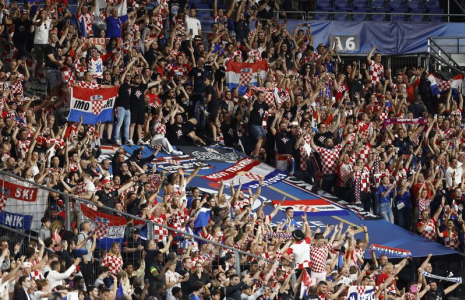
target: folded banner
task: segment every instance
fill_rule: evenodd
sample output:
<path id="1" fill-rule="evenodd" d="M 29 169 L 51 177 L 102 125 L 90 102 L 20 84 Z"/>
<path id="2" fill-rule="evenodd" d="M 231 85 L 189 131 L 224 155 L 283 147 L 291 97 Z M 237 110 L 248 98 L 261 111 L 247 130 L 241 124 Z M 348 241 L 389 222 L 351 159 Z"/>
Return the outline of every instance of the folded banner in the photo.
<path id="1" fill-rule="evenodd" d="M 47 205 L 48 195 L 48 191 L 40 189 L 29 183 L 18 180 L 15 178 L 0 175 L 0 224 L 13 228 L 26 230 L 39 231 L 41 224 L 41 219 L 44 215 Z"/>
<path id="2" fill-rule="evenodd" d="M 178 146 L 177 148 L 185 154 L 193 157 L 199 161 L 204 162 L 219 162 L 234 163 L 238 161 L 241 157 L 234 149 L 226 147 L 206 147 L 184 146 Z"/>
<path id="3" fill-rule="evenodd" d="M 370 249 L 372 251 L 373 251 L 377 252 L 381 254 L 385 254 L 397 257 L 408 258 L 412 257 L 412 255 L 410 251 L 401 249 L 384 246 L 375 244 L 371 244 Z"/>
<path id="4" fill-rule="evenodd" d="M 260 76 L 264 82 L 265 81 L 268 69 L 268 66 L 266 60 L 262 60 L 258 62 L 254 63 L 242 63 L 236 62 L 229 60 L 226 67 L 226 79 L 225 77 L 226 84 L 230 90 L 237 87 L 238 91 L 240 95 L 244 95 L 247 91 L 249 85 L 253 85 L 258 86 L 258 76 Z"/>
<path id="5" fill-rule="evenodd" d="M 431 86 L 430 84 L 431 91 L 433 96 L 437 96 L 438 98 L 441 93 L 448 92 L 451 87 L 452 89 L 452 94 L 454 98 L 458 98 L 459 93 L 463 92 L 462 91 L 462 87 L 464 78 L 463 74 L 458 75 L 453 78 L 449 80 L 443 80 L 437 77 L 433 74 L 428 74 L 427 78 L 429 82 L 430 80 Z"/>
<path id="6" fill-rule="evenodd" d="M 182 156 L 174 156 L 172 157 L 159 157 L 153 161 L 159 169 L 169 172 L 175 172 L 179 169 L 183 169 L 185 171 L 192 171 L 198 166 L 202 165 L 201 169 L 208 169 L 212 166 L 201 162 L 194 158 L 189 156 L 184 157 Z"/>
<path id="7" fill-rule="evenodd" d="M 200 176 L 206 179 L 218 182 L 224 180 L 225 185 L 229 185 L 231 180 L 234 186 L 237 186 L 239 182 L 239 177 L 241 180 L 243 189 L 253 188 L 257 188 L 259 179 L 263 177 L 263 186 L 267 186 L 281 181 L 287 177 L 286 173 L 281 172 L 270 166 L 248 157 L 247 157 L 240 160 L 233 165 L 219 172 L 204 176 Z"/>
<path id="8" fill-rule="evenodd" d="M 388 126 L 394 124 L 417 124 L 426 125 L 427 123 L 427 122 L 426 118 L 421 118 L 407 119 L 399 118 L 396 118 L 392 119 L 386 119 L 384 122 L 383 129 Z"/>
<path id="9" fill-rule="evenodd" d="M 87 89 L 79 87 L 72 87 L 71 94 L 70 113 L 69 111 L 68 121 L 75 122 L 79 122 L 81 116 L 82 116 L 83 124 L 96 124 L 106 122 L 113 122 L 113 107 L 115 103 L 115 100 L 118 94 L 119 86 L 109 88 L 93 89 Z"/>
<path id="10" fill-rule="evenodd" d="M 370 300 L 375 299 L 375 290 L 373 286 L 350 286 L 348 290 L 347 298 L 345 299 L 352 300 Z"/>
<path id="11" fill-rule="evenodd" d="M 431 274 L 425 271 L 423 271 L 422 275 L 426 277 L 427 277 L 440 280 L 457 283 L 462 283 L 462 278 L 460 277 L 442 277 L 437 275 Z"/>
<path id="12" fill-rule="evenodd" d="M 348 215 L 348 212 L 342 208 L 324 199 L 315 199 L 311 200 L 284 200 L 280 209 L 284 210 L 288 207 L 292 207 L 294 210 L 294 215 L 297 216 L 303 215 L 305 213 L 312 216 L 323 216 L 344 215 Z M 282 201 L 274 200 L 276 201 L 272 201 L 272 205 L 276 205 Z"/>
<path id="13" fill-rule="evenodd" d="M 84 220 L 89 221 L 92 227 L 92 231 L 97 235 L 97 246 L 103 249 L 108 251 L 111 247 L 112 243 L 117 242 L 121 245 L 123 241 L 127 222 L 124 217 L 107 214 L 92 209 L 84 204 L 81 204 L 81 209 Z"/>

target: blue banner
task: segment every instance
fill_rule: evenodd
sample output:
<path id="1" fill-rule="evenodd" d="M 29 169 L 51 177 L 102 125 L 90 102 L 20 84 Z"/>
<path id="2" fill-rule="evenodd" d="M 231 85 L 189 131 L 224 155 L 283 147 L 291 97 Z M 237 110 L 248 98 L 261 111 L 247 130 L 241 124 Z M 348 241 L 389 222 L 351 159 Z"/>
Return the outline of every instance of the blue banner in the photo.
<path id="1" fill-rule="evenodd" d="M 349 22 L 339 21 L 310 21 L 313 36 L 315 37 L 314 43 L 314 47 L 321 43 L 326 46 L 333 45 L 334 38 L 339 38 L 340 44 L 339 53 L 356 54 L 368 54 L 373 45 L 377 47 L 376 52 L 393 55 L 400 54 L 414 54 L 427 52 L 427 42 L 429 37 L 450 37 L 465 36 L 465 24 L 461 23 L 434 23 L 400 22 L 361 22 L 353 21 Z M 287 27 L 290 32 L 301 24 L 301 21 L 295 20 L 288 20 Z"/>
<path id="2" fill-rule="evenodd" d="M 26 215 L 11 213 L 9 212 L 3 211 L 1 212 L 0 213 L 0 224 L 7 226 L 11 228 L 18 229 L 27 230 L 31 229 L 32 219 L 33 221 L 33 216 L 31 215 Z"/>

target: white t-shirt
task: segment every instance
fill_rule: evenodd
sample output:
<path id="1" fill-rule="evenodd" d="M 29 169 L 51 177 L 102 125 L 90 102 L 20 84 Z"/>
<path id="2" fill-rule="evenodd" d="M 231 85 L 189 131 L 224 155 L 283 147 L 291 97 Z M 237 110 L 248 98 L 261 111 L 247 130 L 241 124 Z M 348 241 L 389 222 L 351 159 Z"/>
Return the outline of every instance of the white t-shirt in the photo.
<path id="1" fill-rule="evenodd" d="M 188 16 L 186 16 L 186 22 L 185 20 L 186 30 L 189 34 L 191 29 L 192 31 L 193 36 L 199 35 L 199 31 L 201 31 L 201 25 L 200 21 L 196 18 L 192 18 Z"/>
<path id="2" fill-rule="evenodd" d="M 51 29 L 51 25 L 52 19 L 48 19 L 39 26 L 35 26 L 34 44 L 43 45 L 44 45 L 49 43 L 49 32 Z"/>

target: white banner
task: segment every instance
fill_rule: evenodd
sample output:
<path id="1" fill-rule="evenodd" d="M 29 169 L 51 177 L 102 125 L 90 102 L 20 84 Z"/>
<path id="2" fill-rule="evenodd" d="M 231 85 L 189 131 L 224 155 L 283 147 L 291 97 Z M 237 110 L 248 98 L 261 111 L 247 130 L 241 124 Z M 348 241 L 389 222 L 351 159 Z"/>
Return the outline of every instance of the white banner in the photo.
<path id="1" fill-rule="evenodd" d="M 46 210 L 49 191 L 42 189 L 40 189 L 33 185 L 24 181 L 20 181 L 15 178 L 3 175 L 0 175 L 0 224 L 13 228 L 20 229 L 27 229 L 35 231 L 39 231 L 41 224 L 41 219 L 44 215 Z"/>

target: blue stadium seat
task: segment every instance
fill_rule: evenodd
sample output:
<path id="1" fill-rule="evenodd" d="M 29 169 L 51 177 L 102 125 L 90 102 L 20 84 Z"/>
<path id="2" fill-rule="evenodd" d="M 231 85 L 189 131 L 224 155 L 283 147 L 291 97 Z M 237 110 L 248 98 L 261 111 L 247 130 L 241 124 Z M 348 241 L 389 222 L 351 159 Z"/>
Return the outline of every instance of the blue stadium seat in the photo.
<path id="1" fill-rule="evenodd" d="M 407 8 L 412 9 L 421 9 L 423 8 L 422 1 L 420 0 L 411 0 L 407 2 Z"/>
<path id="2" fill-rule="evenodd" d="M 397 1 L 389 1 L 388 4 L 389 8 L 394 9 L 404 9 L 403 1 L 399 0 L 395 0 Z"/>
<path id="3" fill-rule="evenodd" d="M 411 13 L 415 13 L 420 14 L 422 15 L 411 15 L 409 16 L 409 20 L 412 22 L 420 22 L 424 21 L 425 15 L 425 10 L 421 9 L 413 9 L 409 12 Z"/>
<path id="4" fill-rule="evenodd" d="M 425 7 L 429 9 L 434 8 L 440 8 L 440 6 L 439 1 L 435 0 L 430 0 L 426 2 L 425 3 Z"/>
<path id="5" fill-rule="evenodd" d="M 356 9 L 366 9 L 368 8 L 368 4 L 366 0 L 354 0 L 352 4 L 353 8 Z"/>
<path id="6" fill-rule="evenodd" d="M 197 18 L 207 18 L 212 17 L 212 11 L 208 10 L 197 10 Z"/>
<path id="7" fill-rule="evenodd" d="M 365 21 L 367 19 L 367 15 L 372 11 L 364 9 L 366 10 L 353 10 L 356 12 L 363 12 L 366 14 L 352 14 L 352 20 L 355 21 Z"/>
<path id="8" fill-rule="evenodd" d="M 370 4 L 370 7 L 373 8 L 385 8 L 386 6 L 385 0 L 372 0 Z"/>
<path id="9" fill-rule="evenodd" d="M 389 13 L 389 9 L 385 8 L 377 8 L 372 10 L 373 13 L 384 13 L 382 14 L 373 14 L 371 17 L 372 21 L 387 21 L 386 14 Z"/>
<path id="10" fill-rule="evenodd" d="M 316 6 L 318 7 L 316 8 L 327 9 L 332 9 L 333 7 L 332 3 L 330 2 L 332 1 L 323 0 L 319 0 L 321 1 L 318 1 Z"/>
<path id="11" fill-rule="evenodd" d="M 348 19 L 348 15 L 347 13 L 345 14 L 334 14 L 334 20 L 339 21 L 347 21 Z"/>
<path id="12" fill-rule="evenodd" d="M 403 9 L 394 9 L 390 12 L 393 13 L 401 13 L 404 15 L 391 15 L 391 21 L 396 22 L 401 21 L 405 21 L 405 15 L 407 12 L 407 10 Z"/>
<path id="13" fill-rule="evenodd" d="M 335 3 L 335 7 L 341 9 L 350 9 L 351 7 L 349 0 L 339 0 Z"/>
<path id="14" fill-rule="evenodd" d="M 444 22 L 444 17 L 442 16 L 430 16 L 430 22 Z"/>
<path id="15" fill-rule="evenodd" d="M 327 12 L 325 13 L 319 14 L 315 14 L 315 20 L 330 20 L 331 18 L 330 14 L 331 12 L 330 10 L 326 9 L 319 9 L 316 11 L 321 12 Z"/>

